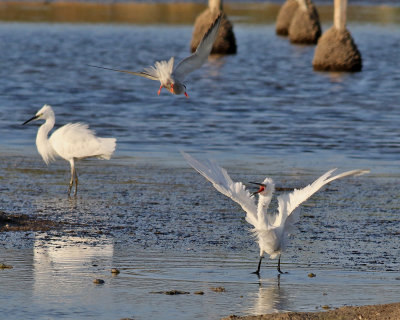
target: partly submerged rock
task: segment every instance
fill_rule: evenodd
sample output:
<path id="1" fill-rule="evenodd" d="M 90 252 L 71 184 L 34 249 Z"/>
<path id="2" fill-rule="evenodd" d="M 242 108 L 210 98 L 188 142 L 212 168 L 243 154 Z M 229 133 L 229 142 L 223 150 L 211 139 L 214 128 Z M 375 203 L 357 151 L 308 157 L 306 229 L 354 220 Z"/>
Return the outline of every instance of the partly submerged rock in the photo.
<path id="1" fill-rule="evenodd" d="M 317 44 L 315 51 L 313 62 L 312 62 L 314 70 L 323 71 L 348 71 L 352 72 L 361 71 L 362 67 L 362 62 L 361 55 L 350 33 L 347 29 L 339 30 L 334 27 L 332 27 L 322 35 Z"/>
<path id="2" fill-rule="evenodd" d="M 292 43 L 303 44 L 316 44 L 318 40 L 321 35 L 321 28 L 318 14 L 317 10 L 315 6 L 311 0 L 305 0 L 306 7 L 299 5 L 293 17 L 288 30 L 289 38 Z"/>
<path id="3" fill-rule="evenodd" d="M 287 36 L 290 24 L 295 13 L 298 8 L 298 2 L 295 0 L 287 0 L 282 6 L 279 11 L 278 14 L 276 21 L 276 32 L 278 35 Z"/>
<path id="4" fill-rule="evenodd" d="M 237 51 L 236 40 L 233 31 L 233 27 L 231 23 L 228 19 L 225 13 L 221 13 L 223 14 L 221 22 L 217 36 L 212 49 L 211 54 L 235 54 Z M 198 16 L 195 22 L 190 47 L 191 52 L 194 52 L 204 35 L 221 12 L 220 10 L 216 10 L 212 11 L 208 8 Z"/>

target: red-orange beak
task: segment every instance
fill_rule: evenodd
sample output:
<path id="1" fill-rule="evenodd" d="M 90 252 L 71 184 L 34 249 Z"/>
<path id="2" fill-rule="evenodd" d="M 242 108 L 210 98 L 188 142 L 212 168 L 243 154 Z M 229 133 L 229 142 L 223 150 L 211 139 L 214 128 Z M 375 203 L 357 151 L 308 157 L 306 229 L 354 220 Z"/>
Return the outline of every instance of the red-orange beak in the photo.
<path id="1" fill-rule="evenodd" d="M 254 195 L 264 191 L 266 189 L 266 185 L 260 183 L 250 182 L 248 183 L 254 184 L 259 186 L 259 190 L 252 193 L 251 192 L 251 196 L 255 196 Z"/>
<path id="2" fill-rule="evenodd" d="M 185 93 L 186 98 L 189 98 L 188 94 L 187 94 L 185 90 L 184 95 Z"/>
<path id="3" fill-rule="evenodd" d="M 164 86 L 160 85 L 160 87 L 158 91 L 158 95 L 160 95 L 162 87 Z"/>

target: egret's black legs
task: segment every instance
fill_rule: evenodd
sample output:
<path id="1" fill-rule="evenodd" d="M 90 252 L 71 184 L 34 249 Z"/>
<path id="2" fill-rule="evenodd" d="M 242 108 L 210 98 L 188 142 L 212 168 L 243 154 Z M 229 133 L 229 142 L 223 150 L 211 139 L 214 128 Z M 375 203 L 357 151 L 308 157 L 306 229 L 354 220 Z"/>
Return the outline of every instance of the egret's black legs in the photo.
<path id="1" fill-rule="evenodd" d="M 279 255 L 278 263 L 277 270 L 280 274 L 284 274 L 288 272 L 282 272 L 280 267 L 281 255 Z"/>
<path id="2" fill-rule="evenodd" d="M 261 264 L 263 257 L 264 256 L 261 256 L 258 264 L 257 270 L 254 272 L 252 272 L 252 273 L 257 275 L 259 278 Z"/>

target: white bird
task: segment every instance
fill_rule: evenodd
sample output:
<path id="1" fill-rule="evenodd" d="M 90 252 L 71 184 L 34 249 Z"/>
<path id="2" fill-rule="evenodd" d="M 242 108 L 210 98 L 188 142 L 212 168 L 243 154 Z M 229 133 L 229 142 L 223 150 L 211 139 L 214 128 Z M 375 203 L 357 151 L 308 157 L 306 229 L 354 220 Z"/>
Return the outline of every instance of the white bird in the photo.
<path id="1" fill-rule="evenodd" d="M 116 138 L 104 138 L 96 137 L 94 132 L 88 128 L 88 125 L 83 123 L 69 123 L 61 127 L 52 133 L 49 139 L 48 132 L 54 127 L 55 121 L 55 115 L 50 105 L 44 105 L 32 118 L 24 122 L 24 125 L 31 121 L 42 119 L 46 122 L 39 127 L 36 139 L 36 145 L 39 153 L 46 164 L 54 160 L 58 156 L 69 162 L 71 167 L 71 177 L 68 190 L 68 196 L 75 181 L 75 190 L 74 195 L 77 195 L 78 177 L 75 167 L 75 160 L 86 159 L 84 158 L 95 157 L 109 160 L 115 149 L 116 145 Z"/>
<path id="2" fill-rule="evenodd" d="M 337 179 L 352 175 L 361 175 L 370 171 L 361 169 L 344 172 L 335 176 L 331 176 L 336 169 L 333 169 L 327 172 L 311 184 L 302 189 L 296 189 L 292 192 L 283 194 L 277 197 L 278 203 L 278 212 L 274 214 L 267 211 L 275 189 L 273 179 L 267 178 L 261 183 L 257 183 L 249 182 L 259 186 L 259 190 L 250 194 L 242 182 L 233 182 L 229 176 L 226 170 L 218 166 L 215 162 L 208 160 L 201 162 L 198 161 L 186 153 L 181 152 L 190 165 L 203 176 L 212 183 L 217 190 L 234 201 L 239 204 L 246 213 L 246 221 L 254 227 L 252 231 L 256 238 L 260 249 L 260 258 L 257 269 L 254 273 L 259 275 L 261 263 L 264 253 L 268 254 L 272 260 L 279 257 L 277 271 L 282 274 L 280 263 L 281 253 L 285 250 L 288 236 L 294 229 L 294 225 L 299 219 L 300 210 L 299 205 L 305 201 L 325 185 Z M 260 196 L 257 206 L 253 197 L 256 193 Z"/>
<path id="3" fill-rule="evenodd" d="M 183 93 L 187 98 L 186 87 L 183 82 L 186 76 L 203 65 L 207 59 L 212 49 L 222 18 L 222 13 L 216 19 L 204 36 L 196 50 L 192 55 L 184 59 L 174 68 L 174 57 L 171 57 L 169 61 L 157 61 L 154 66 L 144 69 L 144 71 L 138 72 L 108 68 L 92 65 L 88 66 L 109 70 L 131 74 L 144 77 L 153 80 L 160 81 L 160 87 L 158 91 L 159 96 L 163 87 L 170 91 L 173 94 L 179 95 Z"/>

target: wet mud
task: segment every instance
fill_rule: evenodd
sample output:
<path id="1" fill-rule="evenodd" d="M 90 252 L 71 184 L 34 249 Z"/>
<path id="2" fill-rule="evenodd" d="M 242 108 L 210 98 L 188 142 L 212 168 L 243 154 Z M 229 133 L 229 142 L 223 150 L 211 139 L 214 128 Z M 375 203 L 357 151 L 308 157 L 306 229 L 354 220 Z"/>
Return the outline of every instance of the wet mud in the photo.
<path id="1" fill-rule="evenodd" d="M 384 319 L 387 320 L 396 320 L 400 319 L 400 303 L 394 303 L 392 304 L 361 306 L 346 306 L 334 310 L 319 312 L 292 312 L 286 313 L 251 316 L 245 316 L 241 317 L 232 315 L 221 320 L 334 320 L 357 319 L 380 320 Z"/>
<path id="2" fill-rule="evenodd" d="M 25 214 L 8 214 L 0 210 L 0 232 L 14 231 L 39 231 L 60 230 L 68 224 L 54 221 L 32 217 Z"/>

